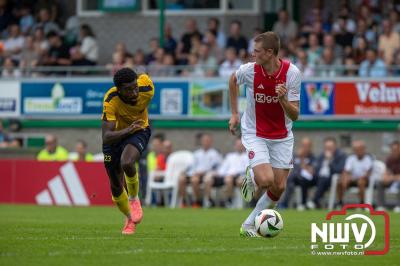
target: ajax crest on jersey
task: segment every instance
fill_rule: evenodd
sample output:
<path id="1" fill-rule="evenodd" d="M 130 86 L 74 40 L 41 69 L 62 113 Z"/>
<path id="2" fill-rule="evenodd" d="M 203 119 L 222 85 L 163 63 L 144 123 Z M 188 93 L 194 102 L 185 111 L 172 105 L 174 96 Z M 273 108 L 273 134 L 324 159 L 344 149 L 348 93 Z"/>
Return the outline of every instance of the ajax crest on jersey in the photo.
<path id="1" fill-rule="evenodd" d="M 282 231 L 283 227 L 283 220 L 280 214 L 275 210 L 269 209 L 265 209 L 258 213 L 255 219 L 255 229 L 260 236 L 267 237 L 274 237 L 276 236 Z"/>

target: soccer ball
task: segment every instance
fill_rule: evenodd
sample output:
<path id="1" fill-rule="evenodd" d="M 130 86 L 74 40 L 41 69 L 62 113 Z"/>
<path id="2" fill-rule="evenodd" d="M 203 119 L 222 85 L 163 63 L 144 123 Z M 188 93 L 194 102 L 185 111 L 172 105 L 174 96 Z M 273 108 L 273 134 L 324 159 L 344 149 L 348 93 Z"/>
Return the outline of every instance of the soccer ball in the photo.
<path id="1" fill-rule="evenodd" d="M 264 237 L 274 237 L 276 236 L 282 231 L 283 227 L 283 220 L 280 214 L 275 210 L 269 209 L 265 209 L 258 213 L 255 219 L 255 229 L 259 235 L 260 235 Z"/>

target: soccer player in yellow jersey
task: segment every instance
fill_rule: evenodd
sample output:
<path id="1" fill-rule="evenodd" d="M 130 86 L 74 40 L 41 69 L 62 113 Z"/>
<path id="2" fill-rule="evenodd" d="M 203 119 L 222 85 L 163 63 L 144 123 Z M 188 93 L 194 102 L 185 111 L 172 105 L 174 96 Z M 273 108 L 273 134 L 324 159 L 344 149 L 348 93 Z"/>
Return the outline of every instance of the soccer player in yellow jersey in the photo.
<path id="1" fill-rule="evenodd" d="M 109 178 L 112 195 L 112 199 L 119 209 L 126 217 L 126 222 L 122 232 L 124 234 L 134 234 L 136 226 L 142 219 L 143 213 L 138 195 L 139 187 L 139 183 L 138 174 L 135 167 L 135 162 L 137 162 L 146 148 L 151 135 L 151 131 L 149 127 L 147 107 L 151 100 L 154 94 L 154 86 L 150 78 L 145 74 L 137 75 L 131 68 L 122 68 L 115 74 L 113 79 L 115 87 L 113 87 L 105 94 L 103 103 L 102 128 L 103 151 L 104 155 L 104 162 Z M 126 191 L 124 184 L 124 178 L 126 186 L 128 191 Z"/>

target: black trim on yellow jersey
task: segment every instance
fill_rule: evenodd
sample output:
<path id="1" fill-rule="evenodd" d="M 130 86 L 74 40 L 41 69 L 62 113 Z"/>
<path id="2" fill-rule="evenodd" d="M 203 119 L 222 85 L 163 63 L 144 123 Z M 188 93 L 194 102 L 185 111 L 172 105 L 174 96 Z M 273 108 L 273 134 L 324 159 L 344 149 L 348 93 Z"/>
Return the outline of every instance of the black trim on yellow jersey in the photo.
<path id="1" fill-rule="evenodd" d="M 116 96 L 118 96 L 118 92 L 114 91 L 116 92 L 111 92 L 106 99 L 105 102 L 110 102 L 112 99 L 113 98 Z"/>
<path id="2" fill-rule="evenodd" d="M 103 121 L 107 121 L 107 119 L 106 112 L 103 112 Z"/>
<path id="3" fill-rule="evenodd" d="M 147 92 L 152 90 L 152 87 L 150 86 L 142 86 L 140 87 L 139 88 L 139 92 Z"/>

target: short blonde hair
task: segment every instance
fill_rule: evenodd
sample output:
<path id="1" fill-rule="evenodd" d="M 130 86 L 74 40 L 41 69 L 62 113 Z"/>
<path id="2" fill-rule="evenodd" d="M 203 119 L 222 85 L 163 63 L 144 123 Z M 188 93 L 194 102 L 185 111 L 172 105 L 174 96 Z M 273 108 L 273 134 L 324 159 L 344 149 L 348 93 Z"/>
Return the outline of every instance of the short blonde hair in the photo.
<path id="1" fill-rule="evenodd" d="M 265 32 L 256 36 L 254 40 L 256 42 L 261 42 L 264 49 L 272 49 L 275 56 L 277 56 L 279 52 L 280 46 L 280 39 L 278 35 L 274 32 L 270 31 L 266 32 Z"/>

